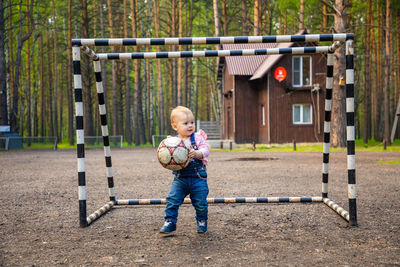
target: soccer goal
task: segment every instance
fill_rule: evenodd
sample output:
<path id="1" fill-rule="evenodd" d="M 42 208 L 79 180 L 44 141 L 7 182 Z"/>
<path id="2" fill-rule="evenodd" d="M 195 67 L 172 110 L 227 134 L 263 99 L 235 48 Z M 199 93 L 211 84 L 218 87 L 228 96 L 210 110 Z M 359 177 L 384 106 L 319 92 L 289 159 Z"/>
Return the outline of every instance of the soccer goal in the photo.
<path id="1" fill-rule="evenodd" d="M 322 178 L 322 196 L 298 197 L 270 197 L 208 198 L 208 203 L 298 203 L 311 202 L 324 203 L 338 214 L 352 226 L 357 226 L 356 196 L 355 153 L 354 104 L 354 79 L 353 58 L 354 54 L 353 43 L 354 35 L 347 33 L 339 34 L 320 34 L 298 35 L 266 36 L 212 37 L 162 38 L 134 38 L 112 39 L 73 39 L 72 44 L 76 123 L 78 174 L 79 213 L 80 227 L 86 227 L 117 205 L 137 205 L 166 204 L 166 199 L 116 199 L 111 158 L 110 141 L 108 132 L 106 108 L 102 81 L 100 60 L 118 60 L 203 57 L 252 56 L 257 55 L 298 54 L 327 53 L 327 65 L 323 151 Z M 85 164 L 85 143 L 83 119 L 83 108 L 81 67 L 80 62 L 82 52 L 93 60 L 100 115 L 109 192 L 109 202 L 91 214 L 87 216 L 86 197 Z M 330 129 L 333 79 L 334 51 L 345 43 L 346 71 L 346 80 L 347 155 L 348 189 L 349 210 L 347 211 L 328 198 L 328 181 L 330 138 Z M 292 42 L 317 43 L 321 41 L 330 41 L 332 45 L 283 48 L 230 50 L 162 52 L 118 53 L 96 53 L 88 46 L 127 46 L 150 45 L 183 45 L 257 43 L 275 43 Z M 185 205 L 191 203 L 189 198 L 184 200 Z"/>

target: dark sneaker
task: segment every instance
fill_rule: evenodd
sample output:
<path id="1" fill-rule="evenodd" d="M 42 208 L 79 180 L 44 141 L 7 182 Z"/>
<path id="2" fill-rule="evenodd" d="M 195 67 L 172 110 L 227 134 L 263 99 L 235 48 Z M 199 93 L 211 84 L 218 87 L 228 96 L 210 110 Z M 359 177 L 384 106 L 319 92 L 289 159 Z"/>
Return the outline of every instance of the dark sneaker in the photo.
<path id="1" fill-rule="evenodd" d="M 206 233 L 207 231 L 207 220 L 197 220 L 197 232 L 200 233 Z"/>
<path id="2" fill-rule="evenodd" d="M 160 233 L 166 236 L 173 235 L 176 231 L 176 223 L 171 222 L 169 221 L 165 221 L 165 222 L 161 229 L 160 228 Z"/>

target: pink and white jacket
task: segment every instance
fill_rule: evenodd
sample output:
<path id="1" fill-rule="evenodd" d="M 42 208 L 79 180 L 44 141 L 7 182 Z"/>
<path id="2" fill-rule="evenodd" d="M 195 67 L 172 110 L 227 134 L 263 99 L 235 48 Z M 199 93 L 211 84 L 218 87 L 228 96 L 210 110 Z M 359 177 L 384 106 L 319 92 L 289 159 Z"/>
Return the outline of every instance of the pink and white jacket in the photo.
<path id="1" fill-rule="evenodd" d="M 208 157 L 210 153 L 208 144 L 206 144 L 207 136 L 207 134 L 202 130 L 200 128 L 198 132 L 195 132 L 195 142 L 197 146 L 199 151 L 201 151 L 203 155 L 202 162 L 205 165 L 209 164 L 208 163 L 207 157 Z M 187 145 L 191 146 L 191 144 L 190 137 L 183 140 Z"/>

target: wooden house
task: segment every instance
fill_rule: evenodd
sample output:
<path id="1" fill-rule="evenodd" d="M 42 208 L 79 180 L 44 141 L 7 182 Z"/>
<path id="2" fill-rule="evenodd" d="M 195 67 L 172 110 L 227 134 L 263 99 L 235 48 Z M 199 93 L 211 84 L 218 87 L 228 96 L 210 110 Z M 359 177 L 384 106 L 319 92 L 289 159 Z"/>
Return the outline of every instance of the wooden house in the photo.
<path id="1" fill-rule="evenodd" d="M 326 72 L 326 54 L 312 54 L 300 55 L 282 54 L 280 55 L 236 56 L 221 58 L 219 62 L 220 69 L 218 76 L 221 82 L 223 97 L 223 118 L 221 138 L 233 140 L 237 143 L 270 143 L 303 142 L 323 142 L 323 134 Z M 266 43 L 262 44 L 223 44 L 223 50 L 269 48 L 285 48 L 298 46 L 303 47 L 305 43 Z M 286 70 L 286 78 L 282 81 L 278 81 L 274 74 L 282 69 Z"/>

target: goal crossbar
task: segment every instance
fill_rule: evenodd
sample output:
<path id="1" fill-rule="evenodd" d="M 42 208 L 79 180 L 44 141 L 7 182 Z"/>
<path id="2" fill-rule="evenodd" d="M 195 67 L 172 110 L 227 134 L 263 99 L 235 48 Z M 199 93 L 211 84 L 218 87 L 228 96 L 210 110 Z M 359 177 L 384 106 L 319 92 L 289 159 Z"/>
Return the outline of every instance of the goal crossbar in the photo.
<path id="1" fill-rule="evenodd" d="M 72 39 L 72 46 L 128 46 L 151 45 L 189 45 L 218 44 L 232 44 L 255 43 L 273 43 L 296 42 L 302 42 L 306 43 L 310 42 L 333 41 L 343 41 L 354 39 L 354 35 L 350 33 L 339 33 L 335 34 L 317 34 L 295 35 L 258 36 L 242 36 L 220 37 L 191 37 L 169 38 L 122 38 L 100 39 Z"/>
<path id="2" fill-rule="evenodd" d="M 115 193 L 107 119 L 104 91 L 102 81 L 100 60 L 119 60 L 165 58 L 247 56 L 281 54 L 291 54 L 295 55 L 304 54 L 327 53 L 327 64 L 324 131 L 322 174 L 322 197 L 258 197 L 212 198 L 206 199 L 210 204 L 249 203 L 323 203 L 332 209 L 352 226 L 357 226 L 356 195 L 355 155 L 354 102 L 354 69 L 353 65 L 354 57 L 353 41 L 354 35 L 349 33 L 341 34 L 321 34 L 299 35 L 267 36 L 210 37 L 164 38 L 85 39 L 72 39 L 73 70 L 75 101 L 77 148 L 78 175 L 79 218 L 81 227 L 86 227 L 116 206 L 121 205 L 161 205 L 166 203 L 166 199 L 117 199 Z M 93 60 L 103 141 L 110 201 L 87 217 L 86 198 L 85 153 L 83 114 L 82 79 L 80 61 L 82 52 Z M 345 42 L 346 70 L 345 74 L 346 102 L 346 121 L 348 192 L 349 210 L 347 211 L 328 198 L 328 185 L 330 138 L 330 131 L 333 79 L 334 51 L 340 47 Z M 309 42 L 318 42 L 321 41 L 332 41 L 331 46 L 313 46 L 282 48 L 260 49 L 191 51 L 147 52 L 141 53 L 96 53 L 87 46 L 119 46 L 152 45 L 174 45 L 256 43 Z M 191 199 L 185 199 L 184 204 L 189 204 Z"/>

